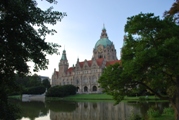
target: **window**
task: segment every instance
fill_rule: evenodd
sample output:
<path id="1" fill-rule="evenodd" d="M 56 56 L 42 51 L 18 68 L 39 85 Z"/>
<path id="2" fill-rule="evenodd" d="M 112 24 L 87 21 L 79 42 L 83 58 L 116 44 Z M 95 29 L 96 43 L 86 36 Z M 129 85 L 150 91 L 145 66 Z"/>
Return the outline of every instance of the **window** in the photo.
<path id="1" fill-rule="evenodd" d="M 97 91 L 97 87 L 95 86 L 93 86 L 92 90 L 95 91 Z"/>
<path id="2" fill-rule="evenodd" d="M 84 88 L 84 92 L 88 92 L 88 87 L 86 85 Z"/>

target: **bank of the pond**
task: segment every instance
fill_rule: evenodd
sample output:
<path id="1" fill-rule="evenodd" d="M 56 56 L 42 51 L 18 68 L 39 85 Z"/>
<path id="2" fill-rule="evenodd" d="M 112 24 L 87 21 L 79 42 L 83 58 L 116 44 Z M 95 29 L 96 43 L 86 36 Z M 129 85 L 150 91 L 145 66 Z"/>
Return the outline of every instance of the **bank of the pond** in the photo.
<path id="1" fill-rule="evenodd" d="M 113 97 L 109 95 L 105 94 L 77 94 L 75 95 L 69 96 L 61 98 L 55 97 L 51 97 L 45 99 L 49 100 L 113 100 Z M 157 97 L 153 96 L 143 96 L 127 97 L 127 95 L 124 99 L 124 101 L 130 101 L 128 102 L 132 101 L 130 102 L 134 101 L 145 100 L 155 101 L 158 100 L 162 101 Z"/>
<path id="2" fill-rule="evenodd" d="M 20 95 L 14 95 L 12 96 L 8 96 L 8 98 L 12 99 L 16 99 L 21 100 L 22 98 L 22 96 Z"/>
<path id="3" fill-rule="evenodd" d="M 61 98 L 57 97 L 46 97 L 46 100 L 113 100 L 113 97 L 111 95 L 103 94 L 78 94 L 74 95 Z M 163 101 L 158 98 L 159 97 L 153 96 L 140 96 L 130 97 L 126 96 L 123 101 L 130 102 L 144 100 L 151 101 L 149 102 L 156 101 L 161 101 L 161 102 Z M 18 99 L 20 99 L 18 100 L 22 99 L 21 95 L 16 95 L 12 96 L 9 96 L 9 98 Z"/>

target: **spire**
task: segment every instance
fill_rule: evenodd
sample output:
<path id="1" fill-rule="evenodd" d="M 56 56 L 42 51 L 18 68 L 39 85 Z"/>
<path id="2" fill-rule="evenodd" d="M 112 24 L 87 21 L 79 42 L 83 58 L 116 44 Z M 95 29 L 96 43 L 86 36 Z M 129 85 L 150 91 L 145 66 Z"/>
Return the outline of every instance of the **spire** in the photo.
<path id="1" fill-rule="evenodd" d="M 103 22 L 103 30 L 105 30 L 105 24 Z"/>
<path id="2" fill-rule="evenodd" d="M 62 55 L 61 60 L 67 60 L 66 53 L 66 51 L 64 49 Z"/>
<path id="3" fill-rule="evenodd" d="M 103 26 L 102 32 L 100 38 L 100 39 L 104 38 L 108 38 L 105 27 L 104 23 Z"/>

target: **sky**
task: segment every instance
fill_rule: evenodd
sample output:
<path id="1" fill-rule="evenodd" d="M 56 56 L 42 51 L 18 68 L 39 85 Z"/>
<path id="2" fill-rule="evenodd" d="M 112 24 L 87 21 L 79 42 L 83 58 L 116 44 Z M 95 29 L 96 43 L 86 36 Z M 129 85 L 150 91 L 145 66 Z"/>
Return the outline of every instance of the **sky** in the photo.
<path id="1" fill-rule="evenodd" d="M 91 60 L 93 54 L 93 50 L 96 43 L 100 38 L 102 28 L 104 24 L 107 31 L 108 37 L 113 43 L 117 52 L 118 59 L 120 59 L 120 50 L 122 46 L 123 42 L 123 38 L 125 34 L 124 29 L 125 23 L 126 25 L 127 18 L 138 14 L 142 12 L 143 13 L 153 13 L 157 16 L 163 17 L 163 13 L 171 7 L 175 0 L 56 0 L 59 2 L 56 4 L 50 4 L 44 0 L 38 0 L 38 7 L 44 10 L 52 6 L 53 6 L 55 11 L 66 12 L 67 16 L 65 17 L 54 26 L 50 26 L 48 27 L 54 29 L 58 32 L 52 36 L 50 35 L 46 36 L 46 41 L 56 43 L 63 46 L 59 48 L 60 55 L 48 55 L 47 58 L 49 61 L 48 69 L 39 71 L 37 74 L 43 76 L 51 77 L 54 71 L 54 67 L 58 71 L 58 65 L 60 61 L 62 52 L 65 48 L 69 64 L 69 68 L 70 67 L 76 64 L 78 57 L 80 61 Z"/>

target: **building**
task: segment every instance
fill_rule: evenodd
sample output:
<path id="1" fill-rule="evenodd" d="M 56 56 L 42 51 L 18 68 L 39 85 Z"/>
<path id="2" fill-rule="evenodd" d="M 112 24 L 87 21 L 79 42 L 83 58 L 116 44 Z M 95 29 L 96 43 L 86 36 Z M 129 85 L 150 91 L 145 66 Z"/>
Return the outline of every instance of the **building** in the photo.
<path id="1" fill-rule="evenodd" d="M 94 48 L 93 51 L 93 55 L 91 60 L 90 60 L 79 61 L 79 59 L 77 59 L 76 65 L 72 67 L 69 68 L 68 60 L 67 59 L 67 55 L 65 50 L 63 50 L 62 56 L 58 66 L 58 70 L 57 72 L 55 68 L 52 76 L 52 86 L 59 85 L 64 85 L 71 84 L 77 87 L 77 92 L 80 93 L 100 93 L 103 91 L 102 90 L 99 86 L 98 82 L 97 81 L 101 75 L 104 68 L 109 65 L 114 64 L 117 62 L 121 62 L 117 59 L 116 52 L 116 50 L 114 44 L 108 38 L 105 27 L 104 29 L 103 27 L 102 32 L 100 38 L 96 43 Z"/>

